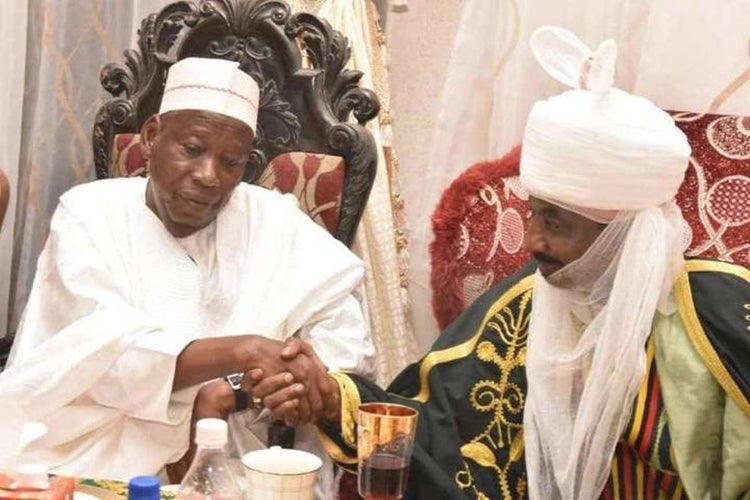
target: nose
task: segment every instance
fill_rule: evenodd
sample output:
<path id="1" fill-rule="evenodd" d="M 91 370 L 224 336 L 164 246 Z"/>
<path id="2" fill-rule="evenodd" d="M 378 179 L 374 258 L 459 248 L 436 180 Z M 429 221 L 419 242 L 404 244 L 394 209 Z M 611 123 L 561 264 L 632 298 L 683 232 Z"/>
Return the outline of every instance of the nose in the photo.
<path id="1" fill-rule="evenodd" d="M 193 170 L 192 175 L 193 181 L 202 186 L 208 188 L 214 188 L 219 186 L 219 178 L 218 174 L 219 164 L 219 160 L 207 154 L 196 166 Z"/>
<path id="2" fill-rule="evenodd" d="M 529 253 L 546 253 L 548 249 L 547 243 L 541 230 L 539 229 L 534 217 L 528 218 L 528 224 L 524 235 L 523 244 L 523 250 Z"/>

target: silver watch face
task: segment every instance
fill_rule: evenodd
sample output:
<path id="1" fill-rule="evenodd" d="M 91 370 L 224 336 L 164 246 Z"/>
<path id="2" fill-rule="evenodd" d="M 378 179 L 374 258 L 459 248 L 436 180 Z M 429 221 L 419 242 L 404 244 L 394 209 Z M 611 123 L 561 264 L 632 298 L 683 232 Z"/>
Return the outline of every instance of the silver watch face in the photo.
<path id="1" fill-rule="evenodd" d="M 227 376 L 226 378 L 233 390 L 239 390 L 241 386 L 241 383 L 243 378 L 243 374 L 237 373 L 236 374 L 232 374 Z"/>

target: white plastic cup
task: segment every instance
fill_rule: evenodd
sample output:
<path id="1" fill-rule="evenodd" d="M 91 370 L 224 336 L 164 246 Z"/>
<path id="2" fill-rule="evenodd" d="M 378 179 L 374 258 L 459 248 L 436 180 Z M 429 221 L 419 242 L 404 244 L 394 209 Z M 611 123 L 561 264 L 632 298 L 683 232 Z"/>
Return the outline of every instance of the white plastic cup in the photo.
<path id="1" fill-rule="evenodd" d="M 247 479 L 247 495 L 254 500 L 314 500 L 315 495 L 314 489 L 317 472 L 323 464 L 320 458 L 310 453 L 301 450 L 283 449 L 276 445 L 268 449 L 258 450 L 245 454 L 241 460 L 244 466 Z"/>

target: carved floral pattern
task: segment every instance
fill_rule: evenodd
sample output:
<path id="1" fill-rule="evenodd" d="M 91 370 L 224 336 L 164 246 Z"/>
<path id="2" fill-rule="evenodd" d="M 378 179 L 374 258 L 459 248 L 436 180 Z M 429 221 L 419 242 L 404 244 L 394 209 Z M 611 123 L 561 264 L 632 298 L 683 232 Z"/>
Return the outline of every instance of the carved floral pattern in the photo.
<path id="1" fill-rule="evenodd" d="M 363 125 L 378 114 L 380 106 L 374 92 L 359 87 L 362 72 L 345 69 L 351 54 L 347 40 L 324 20 L 307 13 L 292 14 L 289 5 L 281 0 L 201 0 L 196 2 L 184 0 L 170 4 L 161 11 L 145 18 L 139 31 L 138 49 L 125 51 L 125 62 L 111 63 L 104 67 L 100 76 L 102 86 L 114 97 L 97 112 L 93 134 L 96 172 L 99 178 L 108 177 L 114 137 L 121 133 L 136 133 L 146 118 L 157 111 L 168 67 L 174 62 L 187 56 L 216 57 L 238 61 L 241 68 L 257 80 L 261 91 L 258 128 L 245 179 L 251 183 L 258 179 L 272 158 L 286 152 L 303 151 L 343 157 L 346 166 L 339 222 L 334 235 L 347 244 L 351 243 L 374 179 L 377 160 L 375 141 Z M 357 120 L 357 124 L 348 122 L 351 114 Z"/>

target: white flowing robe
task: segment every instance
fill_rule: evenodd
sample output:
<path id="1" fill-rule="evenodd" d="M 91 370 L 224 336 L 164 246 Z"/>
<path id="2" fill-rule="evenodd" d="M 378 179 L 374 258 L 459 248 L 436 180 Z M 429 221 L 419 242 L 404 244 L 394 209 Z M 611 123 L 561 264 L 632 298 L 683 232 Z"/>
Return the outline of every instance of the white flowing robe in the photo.
<path id="1" fill-rule="evenodd" d="M 45 463 L 55 473 L 126 480 L 135 475 L 157 473 L 165 464 L 179 459 L 187 448 L 192 407 L 198 385 L 172 393 L 177 356 L 189 342 L 202 337 L 257 334 L 282 341 L 302 328 L 302 338 L 308 340 L 329 368 L 371 374 L 374 353 L 359 303 L 351 293 L 361 282 L 364 270 L 361 261 L 297 208 L 292 198 L 241 182 L 215 222 L 215 248 L 213 264 L 198 266 L 145 203 L 145 178 L 97 181 L 76 187 L 63 195 L 52 220 L 50 234 L 40 258 L 34 284 L 7 370 L 0 375 L 0 400 L 18 402 L 28 419 L 46 424 L 48 433 L 24 452 L 23 458 Z"/>

